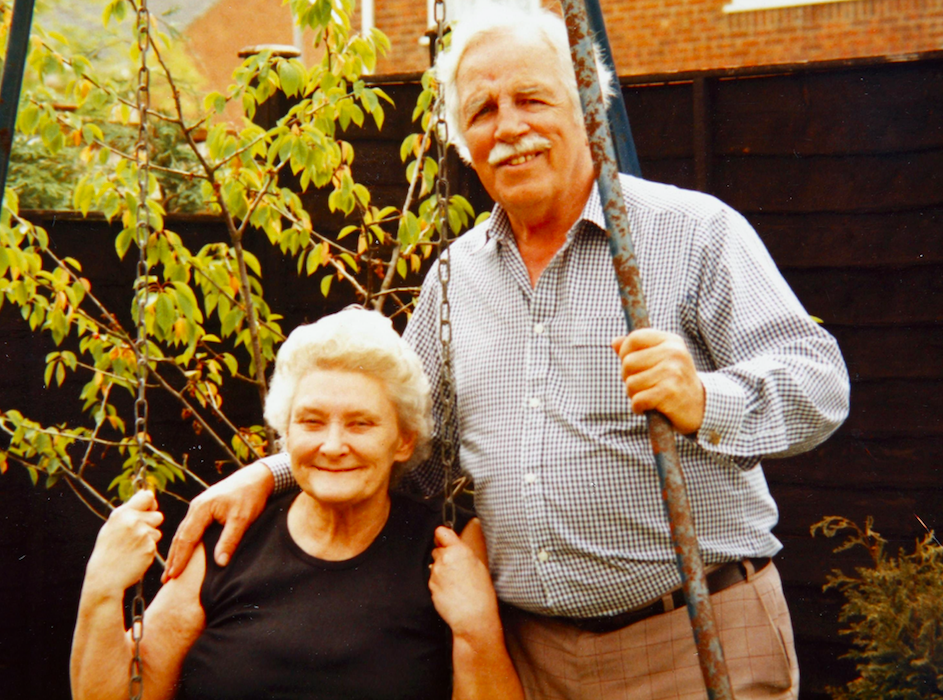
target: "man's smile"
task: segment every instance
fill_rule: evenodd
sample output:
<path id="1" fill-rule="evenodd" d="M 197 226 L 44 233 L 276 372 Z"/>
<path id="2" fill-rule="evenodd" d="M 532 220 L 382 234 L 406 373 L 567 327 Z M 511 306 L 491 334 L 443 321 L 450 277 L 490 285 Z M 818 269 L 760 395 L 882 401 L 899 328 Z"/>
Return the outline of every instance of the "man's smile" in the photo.
<path id="1" fill-rule="evenodd" d="M 514 166 L 521 165 L 532 160 L 542 153 L 540 152 L 533 152 L 529 153 L 518 155 L 503 161 L 498 164 L 500 166 Z"/>

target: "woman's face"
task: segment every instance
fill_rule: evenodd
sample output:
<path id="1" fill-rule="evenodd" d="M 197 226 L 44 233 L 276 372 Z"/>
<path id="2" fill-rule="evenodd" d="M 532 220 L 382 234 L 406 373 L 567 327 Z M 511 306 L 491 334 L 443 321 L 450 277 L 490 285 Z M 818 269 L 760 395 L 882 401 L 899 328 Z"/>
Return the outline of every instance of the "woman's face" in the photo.
<path id="1" fill-rule="evenodd" d="M 415 443 L 414 436 L 404 435 L 400 429 L 395 409 L 381 380 L 362 373 L 342 370 L 314 370 L 303 377 L 296 391 L 292 405 L 286 441 L 294 475 L 304 492 L 324 506 L 343 508 L 362 504 L 373 499 L 386 499 L 394 462 L 407 460 L 412 454 Z"/>

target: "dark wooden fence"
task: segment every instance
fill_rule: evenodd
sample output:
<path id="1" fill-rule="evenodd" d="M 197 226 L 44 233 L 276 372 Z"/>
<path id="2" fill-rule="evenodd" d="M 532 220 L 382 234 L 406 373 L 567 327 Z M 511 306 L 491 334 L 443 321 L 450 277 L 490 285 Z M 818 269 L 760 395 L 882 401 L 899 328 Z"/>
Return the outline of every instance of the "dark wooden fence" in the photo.
<path id="1" fill-rule="evenodd" d="M 798 639 L 804 700 L 827 697 L 824 687 L 845 682 L 854 670 L 838 658 L 848 646 L 837 633 L 839 597 L 821 591 L 828 570 L 868 563 L 855 553 L 831 554 L 836 542 L 809 537 L 809 526 L 829 513 L 861 521 L 873 514 L 876 528 L 896 546 L 910 547 L 926 525 L 943 530 L 943 231 L 943 52 L 894 61 L 877 60 L 630 78 L 622 83 L 645 177 L 711 192 L 741 211 L 752 221 L 801 301 L 839 339 L 853 379 L 851 417 L 831 440 L 811 454 L 765 464 L 767 477 L 782 514 L 776 533 L 786 546 L 777 560 L 784 577 Z M 67 697 L 67 658 L 80 581 L 98 524 L 62 485 L 48 491 L 33 487 L 15 466 L 0 479 L 0 695 L 6 699 Z M 48 422 L 74 414 L 67 391 L 42 390 L 41 371 L 49 341 L 32 335 L 9 305 L 0 314 L 0 403 Z M 390 112 L 382 134 L 371 129 L 352 136 L 357 154 L 355 173 L 381 203 L 400 203 L 406 191 L 398 152 L 418 89 L 413 77 L 383 81 L 399 108 Z M 95 285 L 117 300 L 127 292 L 132 266 L 115 266 L 107 224 L 61 216 L 44 222 L 64 250 L 101 250 L 88 271 Z M 329 310 L 311 283 L 286 274 L 281 256 L 258 243 L 271 304 L 286 314 L 286 327 Z M 158 405 L 154 439 L 179 448 L 179 416 L 172 407 Z M 198 219 L 174 220 L 171 228 L 194 240 L 219 233 L 219 223 Z M 482 209 L 488 201 L 472 173 L 457 171 L 455 187 Z M 191 464 L 205 474 L 214 472 L 211 451 L 196 441 L 190 446 Z M 312 210 L 324 211 L 324 201 L 316 193 L 307 197 Z M 168 522 L 175 523 L 182 509 L 170 502 Z M 322 229 L 338 224 L 322 216 Z"/>

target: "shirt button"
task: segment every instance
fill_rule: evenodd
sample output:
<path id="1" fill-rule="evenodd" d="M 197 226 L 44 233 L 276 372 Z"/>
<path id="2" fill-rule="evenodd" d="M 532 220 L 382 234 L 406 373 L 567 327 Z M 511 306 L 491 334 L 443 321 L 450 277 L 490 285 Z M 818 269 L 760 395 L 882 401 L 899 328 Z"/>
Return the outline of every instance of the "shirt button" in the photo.
<path id="1" fill-rule="evenodd" d="M 721 435 L 716 431 L 711 431 L 709 435 L 709 443 L 715 446 L 719 444 L 721 440 Z"/>
<path id="2" fill-rule="evenodd" d="M 534 484 L 537 480 L 537 475 L 533 473 L 527 473 L 524 477 L 525 483 L 530 484 Z"/>
<path id="3" fill-rule="evenodd" d="M 534 334 L 539 335 L 543 334 L 545 330 L 544 324 L 540 323 L 536 323 L 533 327 Z"/>
<path id="4" fill-rule="evenodd" d="M 542 563 L 546 563 L 550 558 L 550 553 L 545 550 L 541 550 L 537 556 L 538 560 Z"/>
<path id="5" fill-rule="evenodd" d="M 529 406 L 532 408 L 538 408 L 542 405 L 540 404 L 542 403 L 540 399 L 536 397 L 532 397 L 529 401 Z"/>

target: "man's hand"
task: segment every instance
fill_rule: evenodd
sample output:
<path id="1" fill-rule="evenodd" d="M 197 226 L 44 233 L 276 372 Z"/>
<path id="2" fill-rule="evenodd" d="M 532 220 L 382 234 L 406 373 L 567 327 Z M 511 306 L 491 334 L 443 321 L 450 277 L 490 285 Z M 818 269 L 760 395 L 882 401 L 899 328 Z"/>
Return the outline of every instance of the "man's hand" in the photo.
<path id="1" fill-rule="evenodd" d="M 635 413 L 641 414 L 649 410 L 657 410 L 666 416 L 678 432 L 685 435 L 696 432 L 703 422 L 705 403 L 704 387 L 697 373 L 693 360 L 681 336 L 652 329 L 640 329 L 614 340 L 611 345 L 621 358 L 622 376 Z"/>
<path id="2" fill-rule="evenodd" d="M 214 560 L 221 566 L 226 566 L 249 525 L 256 520 L 265 507 L 266 503 L 274 488 L 274 479 L 269 468 L 260 462 L 254 462 L 214 485 L 193 500 L 173 539 L 162 581 L 166 582 L 183 572 L 197 544 L 202 540 L 203 534 L 212 522 L 217 521 L 224 524 L 224 529 L 214 551 Z"/>

